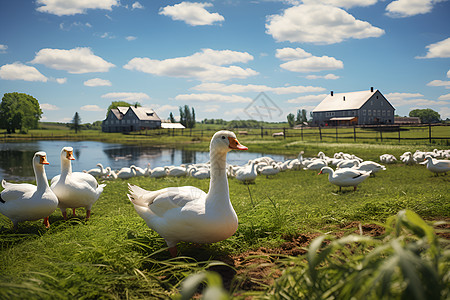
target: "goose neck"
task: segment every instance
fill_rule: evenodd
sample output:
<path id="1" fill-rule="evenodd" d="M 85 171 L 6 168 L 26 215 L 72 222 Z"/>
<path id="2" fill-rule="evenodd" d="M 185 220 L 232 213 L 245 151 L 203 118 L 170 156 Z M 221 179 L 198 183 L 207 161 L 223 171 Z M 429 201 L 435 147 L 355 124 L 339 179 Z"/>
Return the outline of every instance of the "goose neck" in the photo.
<path id="1" fill-rule="evenodd" d="M 226 195 L 228 200 L 229 198 L 228 181 L 226 171 L 226 158 L 227 152 L 219 151 L 214 151 L 213 148 L 210 152 L 210 160 L 211 164 L 210 173 L 210 184 L 209 195 L 213 194 L 217 194 Z"/>
<path id="2" fill-rule="evenodd" d="M 48 180 L 46 174 L 45 169 L 43 165 L 35 165 L 37 164 L 33 165 L 36 181 L 37 190 L 40 191 L 42 191 L 48 188 L 49 188 Z"/>

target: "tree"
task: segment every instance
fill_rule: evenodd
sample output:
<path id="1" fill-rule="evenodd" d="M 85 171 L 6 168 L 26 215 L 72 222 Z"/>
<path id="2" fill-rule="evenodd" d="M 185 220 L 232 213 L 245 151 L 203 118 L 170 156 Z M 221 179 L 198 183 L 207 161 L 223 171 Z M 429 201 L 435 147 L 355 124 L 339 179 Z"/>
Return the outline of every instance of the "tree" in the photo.
<path id="1" fill-rule="evenodd" d="M 170 122 L 172 123 L 176 123 L 176 121 L 174 117 L 172 112 L 170 112 L 169 117 Z"/>
<path id="2" fill-rule="evenodd" d="M 195 127 L 195 122 L 196 124 L 195 117 L 195 112 L 193 107 L 191 111 L 188 105 L 184 105 L 184 107 L 180 106 L 179 108 L 180 118 L 180 123 L 187 128 L 191 128 Z"/>
<path id="3" fill-rule="evenodd" d="M 290 113 L 287 116 L 287 120 L 289 124 L 290 127 L 292 128 L 295 124 L 295 118 L 294 114 Z"/>
<path id="4" fill-rule="evenodd" d="M 0 104 L 0 128 L 6 129 L 8 133 L 15 132 L 16 129 L 20 129 L 21 132 L 25 132 L 29 129 L 38 128 L 38 123 L 42 114 L 39 103 L 35 98 L 27 94 L 14 92 L 16 93 L 5 93 Z"/>
<path id="5" fill-rule="evenodd" d="M 76 112 L 72 121 L 72 126 L 75 131 L 75 134 L 76 132 L 77 134 L 80 129 L 81 125 L 81 119 L 78 113 L 79 112 Z"/>
<path id="6" fill-rule="evenodd" d="M 118 107 L 131 107 L 129 106 L 141 107 L 141 104 L 137 102 L 133 104 L 127 103 L 129 102 L 121 101 L 113 101 L 109 106 L 106 112 L 106 116 L 108 116 L 109 111 Z"/>
<path id="7" fill-rule="evenodd" d="M 441 121 L 440 114 L 435 111 L 431 109 L 415 109 L 411 111 L 410 110 L 409 116 L 412 117 L 419 117 L 421 121 L 421 123 L 436 123 Z"/>
<path id="8" fill-rule="evenodd" d="M 307 122 L 307 113 L 305 109 L 303 109 L 299 110 L 301 109 L 297 110 L 297 115 L 295 123 L 298 124 L 302 124 L 303 122 Z"/>

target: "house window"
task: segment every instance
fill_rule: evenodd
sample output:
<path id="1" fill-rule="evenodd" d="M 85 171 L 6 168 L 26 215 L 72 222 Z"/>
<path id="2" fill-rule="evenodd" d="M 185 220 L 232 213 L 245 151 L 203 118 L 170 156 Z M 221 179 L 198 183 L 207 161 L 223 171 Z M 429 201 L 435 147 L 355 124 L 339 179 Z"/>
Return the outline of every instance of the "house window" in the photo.
<path id="1" fill-rule="evenodd" d="M 376 116 L 376 110 L 373 110 L 373 116 Z"/>
<path id="2" fill-rule="evenodd" d="M 366 114 L 366 110 L 363 110 L 362 112 L 365 117 Z"/>
<path id="3" fill-rule="evenodd" d="M 378 116 L 381 116 L 381 110 L 378 110 Z"/>
<path id="4" fill-rule="evenodd" d="M 384 109 L 382 112 L 382 116 L 386 116 L 386 111 Z"/>
<path id="5" fill-rule="evenodd" d="M 371 116 L 371 114 L 372 110 L 368 110 L 368 115 Z"/>
<path id="6" fill-rule="evenodd" d="M 372 101 L 371 99 L 370 104 L 373 105 L 373 100 Z"/>
<path id="7" fill-rule="evenodd" d="M 381 101 L 381 106 L 383 106 L 383 101 Z M 378 96 L 377 97 L 378 99 Z"/>

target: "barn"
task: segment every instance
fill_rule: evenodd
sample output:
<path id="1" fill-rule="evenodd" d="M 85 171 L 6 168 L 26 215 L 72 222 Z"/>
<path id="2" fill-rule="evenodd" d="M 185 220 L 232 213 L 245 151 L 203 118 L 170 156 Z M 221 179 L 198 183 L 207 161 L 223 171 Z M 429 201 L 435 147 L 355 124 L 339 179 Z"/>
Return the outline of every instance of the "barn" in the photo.
<path id="1" fill-rule="evenodd" d="M 143 130 L 148 129 L 161 128 L 161 120 L 153 109 L 149 108 L 134 106 L 128 107 L 119 107 L 112 109 L 108 112 L 107 118 L 102 122 L 102 132 L 127 132 Z"/>
<path id="2" fill-rule="evenodd" d="M 312 111 L 313 120 L 311 125 L 320 126 L 342 126 L 365 125 L 394 124 L 394 115 L 395 109 L 392 105 L 383 95 L 379 90 L 375 90 L 372 86 L 370 90 L 342 93 L 334 93 L 332 90 L 329 95 Z"/>

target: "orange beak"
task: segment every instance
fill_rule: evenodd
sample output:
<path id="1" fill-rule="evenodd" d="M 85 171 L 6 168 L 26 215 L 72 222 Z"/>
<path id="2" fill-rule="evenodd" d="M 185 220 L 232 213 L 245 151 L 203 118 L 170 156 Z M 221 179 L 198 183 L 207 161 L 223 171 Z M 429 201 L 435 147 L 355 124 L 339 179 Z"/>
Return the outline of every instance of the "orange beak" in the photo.
<path id="1" fill-rule="evenodd" d="M 317 175 L 323 174 L 321 170 Z"/>
<path id="2" fill-rule="evenodd" d="M 73 156 L 73 151 L 67 151 L 67 157 L 66 155 L 67 159 L 71 160 L 75 160 L 75 158 Z"/>
<path id="3" fill-rule="evenodd" d="M 40 163 L 44 165 L 49 165 L 49 162 L 47 161 L 46 156 L 41 156 L 40 159 Z"/>
<path id="4" fill-rule="evenodd" d="M 244 146 L 243 145 L 239 143 L 239 141 L 235 138 L 228 137 L 229 141 L 229 147 L 230 149 L 239 150 L 248 150 L 248 147 Z"/>

